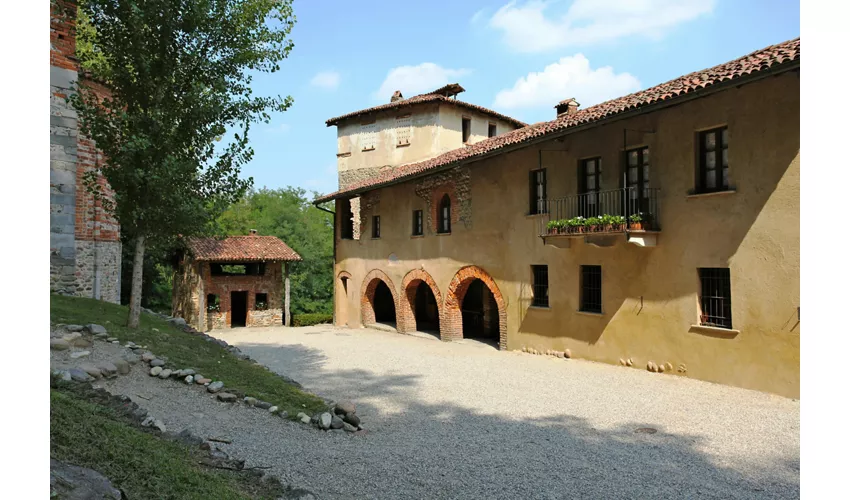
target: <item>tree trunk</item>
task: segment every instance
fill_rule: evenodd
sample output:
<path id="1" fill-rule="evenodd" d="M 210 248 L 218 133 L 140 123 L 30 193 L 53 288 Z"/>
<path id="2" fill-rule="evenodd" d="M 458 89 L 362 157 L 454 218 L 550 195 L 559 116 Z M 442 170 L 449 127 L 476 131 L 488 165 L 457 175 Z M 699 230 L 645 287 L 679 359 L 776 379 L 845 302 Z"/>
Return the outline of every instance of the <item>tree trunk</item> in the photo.
<path id="1" fill-rule="evenodd" d="M 145 236 L 137 236 L 136 241 L 131 288 L 129 311 L 127 326 L 130 328 L 138 328 L 141 309 L 141 301 L 143 278 L 143 263 L 145 247 Z"/>
<path id="2" fill-rule="evenodd" d="M 285 274 L 284 283 L 284 326 L 291 326 L 290 305 L 290 288 L 289 267 L 289 263 L 284 261 L 284 276 Z"/>

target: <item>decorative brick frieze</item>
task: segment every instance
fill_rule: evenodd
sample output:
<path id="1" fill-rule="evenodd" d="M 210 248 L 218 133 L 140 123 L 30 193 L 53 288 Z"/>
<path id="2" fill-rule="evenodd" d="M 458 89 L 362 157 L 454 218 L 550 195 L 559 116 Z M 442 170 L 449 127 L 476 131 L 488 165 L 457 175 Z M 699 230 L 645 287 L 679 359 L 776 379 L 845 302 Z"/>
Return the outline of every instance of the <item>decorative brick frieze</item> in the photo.
<path id="1" fill-rule="evenodd" d="M 476 279 L 480 279 L 492 294 L 498 310 L 499 326 L 499 347 L 502 351 L 507 348 L 507 326 L 506 307 L 503 296 L 492 277 L 484 270 L 477 266 L 467 266 L 460 269 L 451 280 L 443 306 L 440 322 L 440 332 L 441 340 L 447 341 L 456 340 L 463 338 L 463 327 L 461 309 L 461 304 L 470 284 Z"/>
<path id="2" fill-rule="evenodd" d="M 448 194 L 451 201 L 451 216 L 452 228 L 457 227 L 457 223 L 462 223 L 466 229 L 472 229 L 472 205 L 470 183 L 470 169 L 466 167 L 456 167 L 456 168 L 427 177 L 417 182 L 414 188 L 414 193 L 425 201 L 427 218 L 426 226 L 430 234 L 436 233 L 437 229 L 438 213 L 440 201 L 444 195 Z"/>
<path id="3" fill-rule="evenodd" d="M 438 287 L 434 280 L 428 272 L 422 269 L 414 269 L 407 273 L 402 281 L 401 290 L 401 294 L 397 309 L 397 328 L 399 332 L 406 333 L 412 332 L 417 330 L 415 311 L 416 295 L 418 286 L 423 282 L 427 284 L 434 295 L 438 310 L 438 316 L 442 323 L 442 314 L 443 308 L 442 297 Z"/>
<path id="4" fill-rule="evenodd" d="M 391 292 L 396 312 L 397 319 L 396 324 L 399 324 L 398 319 L 399 303 L 398 294 L 391 280 L 387 274 L 378 269 L 374 269 L 367 274 L 362 283 L 360 297 L 361 323 L 365 325 L 376 323 L 374 307 L 375 291 L 378 284 L 381 280 L 385 283 Z"/>

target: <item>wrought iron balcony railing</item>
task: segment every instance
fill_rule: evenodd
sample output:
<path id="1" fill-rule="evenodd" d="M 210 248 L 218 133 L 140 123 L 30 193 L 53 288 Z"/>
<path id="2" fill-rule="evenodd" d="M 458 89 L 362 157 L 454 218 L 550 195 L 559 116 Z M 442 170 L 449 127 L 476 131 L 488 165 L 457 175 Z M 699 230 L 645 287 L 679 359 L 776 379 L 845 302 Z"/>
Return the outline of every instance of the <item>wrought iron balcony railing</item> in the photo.
<path id="1" fill-rule="evenodd" d="M 647 231 L 654 232 L 660 230 L 658 215 L 658 188 L 629 187 L 612 190 L 593 192 L 552 199 L 538 201 L 537 211 L 540 215 L 540 236 L 582 236 L 590 234 Z"/>

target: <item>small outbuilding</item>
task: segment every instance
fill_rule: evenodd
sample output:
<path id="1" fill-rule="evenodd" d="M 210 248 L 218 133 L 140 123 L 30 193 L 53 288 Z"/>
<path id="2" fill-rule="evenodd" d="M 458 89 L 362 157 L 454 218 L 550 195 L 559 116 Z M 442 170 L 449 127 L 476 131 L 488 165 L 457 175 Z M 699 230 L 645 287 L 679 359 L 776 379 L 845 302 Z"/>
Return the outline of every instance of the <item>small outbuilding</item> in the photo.
<path id="1" fill-rule="evenodd" d="M 290 325 L 290 284 L 289 277 L 290 263 L 301 260 L 300 256 L 280 239 L 273 236 L 260 236 L 252 229 L 250 236 L 234 236 L 221 240 L 213 238 L 191 238 L 186 241 L 188 251 L 178 259 L 173 281 L 172 315 L 183 319 L 199 331 L 245 326 L 259 326 Z"/>

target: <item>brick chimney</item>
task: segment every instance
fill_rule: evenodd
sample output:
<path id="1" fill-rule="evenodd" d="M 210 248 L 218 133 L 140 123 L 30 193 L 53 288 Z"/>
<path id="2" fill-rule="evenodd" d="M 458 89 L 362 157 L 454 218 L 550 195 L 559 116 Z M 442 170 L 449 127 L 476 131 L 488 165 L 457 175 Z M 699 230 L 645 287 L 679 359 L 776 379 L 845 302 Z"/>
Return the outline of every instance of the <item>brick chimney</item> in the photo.
<path id="1" fill-rule="evenodd" d="M 404 98 L 400 90 L 396 90 L 393 94 L 390 101 L 391 103 L 396 101 L 403 100 Z"/>
<path id="2" fill-rule="evenodd" d="M 558 103 L 555 107 L 557 113 L 557 117 L 561 117 L 563 115 L 570 115 L 576 113 L 580 104 L 573 98 L 568 98 Z"/>

